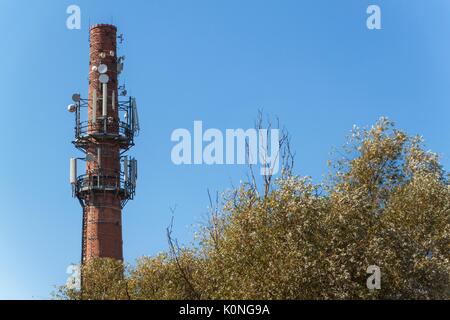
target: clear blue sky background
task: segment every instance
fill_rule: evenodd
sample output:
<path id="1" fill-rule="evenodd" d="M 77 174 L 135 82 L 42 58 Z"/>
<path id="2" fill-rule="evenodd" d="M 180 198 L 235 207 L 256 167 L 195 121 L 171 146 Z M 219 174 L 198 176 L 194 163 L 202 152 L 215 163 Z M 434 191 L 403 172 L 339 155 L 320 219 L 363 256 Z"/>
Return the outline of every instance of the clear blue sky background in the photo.
<path id="1" fill-rule="evenodd" d="M 297 153 L 296 171 L 320 181 L 327 168 L 326 161 L 333 146 L 341 146 L 352 125 L 371 125 L 381 116 L 388 116 L 411 134 L 423 134 L 428 148 L 441 154 L 446 169 L 450 166 L 448 123 L 450 113 L 450 2 L 446 0 L 353 0 L 265 1 L 257 0 L 199 1 L 48 1 L 0 0 L 1 49 L 0 54 L 1 131 L 0 174 L 0 298 L 48 298 L 54 286 L 65 283 L 67 265 L 80 261 L 81 207 L 71 194 L 68 178 L 68 158 L 79 154 L 72 145 L 74 119 L 65 109 L 73 92 L 79 91 L 86 96 L 88 68 L 88 23 L 114 22 L 127 39 L 120 49 L 127 57 L 123 76 L 130 93 L 138 98 L 142 132 L 132 153 L 138 158 L 140 167 L 137 198 L 126 207 L 123 220 L 125 258 L 129 262 L 142 255 L 153 255 L 167 248 L 164 230 L 170 221 L 170 207 L 177 205 L 175 234 L 184 243 L 191 241 L 192 225 L 203 220 L 208 202 L 206 190 L 220 191 L 238 183 L 247 170 L 240 166 L 174 166 L 170 159 L 172 131 L 177 128 L 192 128 L 194 120 L 202 120 L 207 128 L 251 128 L 259 108 L 273 116 L 277 115 L 293 136 L 293 147 Z M 366 27 L 366 7 L 373 3 L 382 6 L 382 31 L 369 31 Z M 76 3 L 82 8 L 82 30 L 66 30 L 66 7 Z"/>

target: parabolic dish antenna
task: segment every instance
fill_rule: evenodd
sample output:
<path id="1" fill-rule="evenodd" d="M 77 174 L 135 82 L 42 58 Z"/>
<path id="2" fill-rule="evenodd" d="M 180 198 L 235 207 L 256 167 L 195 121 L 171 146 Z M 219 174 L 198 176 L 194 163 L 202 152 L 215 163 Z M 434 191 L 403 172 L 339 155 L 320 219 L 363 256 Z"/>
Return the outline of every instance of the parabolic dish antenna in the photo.
<path id="1" fill-rule="evenodd" d="M 106 74 L 101 74 L 99 78 L 99 81 L 103 84 L 105 84 L 109 82 L 109 76 Z"/>
<path id="2" fill-rule="evenodd" d="M 96 161 L 96 157 L 91 153 L 88 153 L 86 156 L 85 161 L 90 162 L 94 162 Z"/>
<path id="3" fill-rule="evenodd" d="M 103 64 L 100 64 L 98 67 L 98 72 L 101 74 L 105 74 L 108 70 L 108 69 L 107 65 Z"/>
<path id="4" fill-rule="evenodd" d="M 80 94 L 73 94 L 72 96 L 72 100 L 75 102 L 79 102 L 81 99 Z"/>
<path id="5" fill-rule="evenodd" d="M 68 106 L 67 109 L 68 111 L 72 113 L 76 111 L 77 106 L 74 104 L 72 104 Z"/>

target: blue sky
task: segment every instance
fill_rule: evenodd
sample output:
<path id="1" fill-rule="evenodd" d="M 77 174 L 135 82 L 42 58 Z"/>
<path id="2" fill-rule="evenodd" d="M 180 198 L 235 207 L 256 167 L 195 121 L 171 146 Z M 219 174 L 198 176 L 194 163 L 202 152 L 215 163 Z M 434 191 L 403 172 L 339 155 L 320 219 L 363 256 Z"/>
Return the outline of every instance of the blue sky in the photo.
<path id="1" fill-rule="evenodd" d="M 446 168 L 450 166 L 450 142 L 447 125 L 450 114 L 450 3 L 446 0 L 350 0 L 266 1 L 256 0 L 206 1 L 49 1 L 0 0 L 0 23 L 2 46 L 0 52 L 0 84 L 3 139 L 0 160 L 0 299 L 48 298 L 55 285 L 66 283 L 66 266 L 80 261 L 81 207 L 71 194 L 68 178 L 68 158 L 81 155 L 72 147 L 74 119 L 65 109 L 73 92 L 87 93 L 89 23 L 115 23 L 126 38 L 119 51 L 127 56 L 121 80 L 126 81 L 129 93 L 138 99 L 142 132 L 132 153 L 139 161 L 139 182 L 136 199 L 128 204 L 124 211 L 123 221 L 125 258 L 129 262 L 142 255 L 153 255 L 166 249 L 165 229 L 170 222 L 170 207 L 176 206 L 175 234 L 184 243 L 191 241 L 192 225 L 203 220 L 208 203 L 207 190 L 222 191 L 243 178 L 247 169 L 241 166 L 174 166 L 170 160 L 172 130 L 179 128 L 192 129 L 194 120 L 202 120 L 205 128 L 252 128 L 258 109 L 279 118 L 292 135 L 292 146 L 297 154 L 295 172 L 321 180 L 333 146 L 342 145 L 353 124 L 370 126 L 381 116 L 388 116 L 409 133 L 424 135 L 429 149 L 439 153 Z M 382 11 L 382 31 L 369 31 L 366 27 L 366 9 L 369 4 L 378 4 Z M 82 30 L 68 30 L 65 25 L 69 4 L 78 4 L 82 11 Z"/>

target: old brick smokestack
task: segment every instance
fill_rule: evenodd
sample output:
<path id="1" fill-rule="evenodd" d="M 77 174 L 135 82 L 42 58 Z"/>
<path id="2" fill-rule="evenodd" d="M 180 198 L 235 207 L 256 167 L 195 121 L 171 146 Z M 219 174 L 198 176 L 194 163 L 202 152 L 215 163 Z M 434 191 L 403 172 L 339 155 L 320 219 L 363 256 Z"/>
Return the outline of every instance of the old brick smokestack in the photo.
<path id="1" fill-rule="evenodd" d="M 104 129 L 104 117 L 106 117 L 108 133 L 116 134 L 118 129 L 116 125 L 118 117 L 118 108 L 112 108 L 113 96 L 117 97 L 117 82 L 116 27 L 111 25 L 94 25 L 90 30 L 90 54 L 88 119 L 90 123 L 89 131 L 94 134 L 102 133 Z M 113 192 L 98 192 L 91 195 L 86 201 L 84 219 L 83 261 L 87 261 L 92 257 L 107 257 L 123 260 L 122 243 L 121 200 L 119 196 Z M 88 176 L 91 171 L 94 176 L 99 169 L 103 175 L 110 176 L 112 180 L 120 174 L 120 153 L 119 146 L 114 140 L 106 138 L 95 142 L 88 149 L 88 154 L 97 155 L 97 161 L 87 162 L 87 170 Z M 102 85 L 99 80 L 99 74 L 95 67 L 106 64 L 109 82 L 105 84 L 107 88 L 107 114 L 103 115 L 99 102 L 94 112 L 93 100 L 95 95 L 102 98 Z M 101 121 L 94 121 L 95 117 Z"/>
<path id="2" fill-rule="evenodd" d="M 124 57 L 117 57 L 117 30 L 115 26 L 107 24 L 99 24 L 91 27 L 90 32 L 89 88 L 88 99 L 82 99 L 79 94 L 75 94 L 73 98 L 75 104 L 69 106 L 69 111 L 76 112 L 75 146 L 86 154 L 84 158 L 71 159 L 71 183 L 73 187 L 73 194 L 79 199 L 83 209 L 82 252 L 82 264 L 95 257 L 105 257 L 123 260 L 122 241 L 122 209 L 126 202 L 134 197 L 137 174 L 137 161 L 122 155 L 134 145 L 134 137 L 139 128 L 136 103 L 134 97 L 122 102 L 119 98 L 127 95 L 125 90 L 118 95 L 118 75 L 122 70 Z M 86 174 L 78 177 L 76 171 L 77 159 L 86 160 Z M 86 113 L 87 121 L 82 121 L 82 108 L 88 109 Z"/>

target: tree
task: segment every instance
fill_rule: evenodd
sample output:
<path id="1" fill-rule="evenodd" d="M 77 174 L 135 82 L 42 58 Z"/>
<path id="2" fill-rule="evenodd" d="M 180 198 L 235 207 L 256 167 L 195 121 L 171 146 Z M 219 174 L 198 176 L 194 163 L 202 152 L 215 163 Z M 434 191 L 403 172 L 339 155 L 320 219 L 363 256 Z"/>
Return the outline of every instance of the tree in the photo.
<path id="1" fill-rule="evenodd" d="M 277 179 L 265 178 L 260 186 L 250 174 L 250 180 L 211 203 L 211 213 L 208 223 L 199 227 L 199 236 L 196 244 L 188 248 L 180 248 L 168 228 L 169 252 L 155 257 L 141 258 L 134 267 L 119 267 L 107 260 L 95 262 L 83 273 L 96 284 L 83 292 L 83 299 L 450 299 L 450 190 L 448 178 L 436 154 L 424 151 L 421 137 L 411 137 L 394 127 L 393 123 L 382 117 L 372 128 L 354 128 L 348 142 L 339 152 L 339 157 L 330 162 L 330 174 L 326 182 L 316 185 L 309 178 L 296 176 L 292 173 L 292 159 L 287 136 L 283 136 L 284 149 L 283 174 Z M 370 290 L 366 287 L 367 267 L 375 265 L 381 269 L 382 284 L 380 290 Z M 59 297 L 74 299 L 73 292 L 62 289 Z M 129 270 L 119 276 L 109 276 L 113 270 Z"/>

